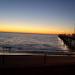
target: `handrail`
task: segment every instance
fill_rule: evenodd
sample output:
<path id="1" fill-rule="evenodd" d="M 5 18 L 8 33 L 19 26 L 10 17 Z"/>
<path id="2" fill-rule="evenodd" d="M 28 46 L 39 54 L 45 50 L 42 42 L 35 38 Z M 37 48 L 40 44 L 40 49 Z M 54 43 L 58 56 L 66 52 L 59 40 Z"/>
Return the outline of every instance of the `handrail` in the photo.
<path id="1" fill-rule="evenodd" d="M 3 53 L 8 54 L 6 53 L 12 54 L 16 54 L 14 55 L 19 54 L 23 54 L 24 56 L 27 52 L 28 56 L 29 54 L 32 55 L 42 55 L 46 56 L 51 55 L 60 55 L 58 56 L 63 55 L 67 55 L 68 56 L 75 55 L 75 52 L 63 52 L 59 51 L 61 52 L 57 51 L 53 52 L 45 51 L 28 51 L 30 50 L 26 51 L 6 51 L 0 50 L 0 53 Z"/>

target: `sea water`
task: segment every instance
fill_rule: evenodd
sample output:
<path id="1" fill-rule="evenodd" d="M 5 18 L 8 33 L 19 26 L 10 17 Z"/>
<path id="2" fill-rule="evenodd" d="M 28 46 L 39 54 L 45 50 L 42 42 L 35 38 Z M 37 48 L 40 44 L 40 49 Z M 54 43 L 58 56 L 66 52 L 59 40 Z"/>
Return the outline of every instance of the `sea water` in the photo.
<path id="1" fill-rule="evenodd" d="M 50 34 L 46 35 L 48 34 L 37 34 L 23 33 L 0 33 L 0 50 L 2 51 L 3 50 L 4 51 L 5 50 L 4 47 L 11 47 L 11 51 L 15 51 L 15 52 L 20 51 L 24 52 L 22 51 L 45 51 L 50 52 L 63 51 L 61 52 L 69 51 L 69 50 L 65 44 L 63 42 L 58 36 L 59 35 L 54 35 Z"/>

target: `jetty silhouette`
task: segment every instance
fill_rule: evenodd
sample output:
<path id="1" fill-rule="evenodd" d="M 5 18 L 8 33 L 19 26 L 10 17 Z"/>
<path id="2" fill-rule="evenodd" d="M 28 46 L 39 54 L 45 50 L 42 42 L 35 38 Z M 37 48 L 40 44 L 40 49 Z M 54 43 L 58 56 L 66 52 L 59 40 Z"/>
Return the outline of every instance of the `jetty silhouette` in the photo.
<path id="1" fill-rule="evenodd" d="M 75 51 L 75 23 L 74 26 L 74 33 L 71 34 L 73 35 L 69 35 L 63 34 L 58 35 L 61 40 L 63 40 L 64 44 L 65 44 L 72 50 L 70 51 Z"/>

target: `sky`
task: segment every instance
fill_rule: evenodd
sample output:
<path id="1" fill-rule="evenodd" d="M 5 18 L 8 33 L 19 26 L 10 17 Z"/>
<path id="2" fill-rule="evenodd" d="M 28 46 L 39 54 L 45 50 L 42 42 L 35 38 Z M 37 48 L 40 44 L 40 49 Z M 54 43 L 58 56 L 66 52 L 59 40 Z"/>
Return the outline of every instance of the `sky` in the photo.
<path id="1" fill-rule="evenodd" d="M 0 31 L 9 32 L 19 32 L 34 33 L 44 33 L 51 34 L 64 33 L 68 34 L 66 33 L 73 33 L 74 29 L 73 31 L 74 27 L 75 21 L 75 0 L 0 0 Z"/>

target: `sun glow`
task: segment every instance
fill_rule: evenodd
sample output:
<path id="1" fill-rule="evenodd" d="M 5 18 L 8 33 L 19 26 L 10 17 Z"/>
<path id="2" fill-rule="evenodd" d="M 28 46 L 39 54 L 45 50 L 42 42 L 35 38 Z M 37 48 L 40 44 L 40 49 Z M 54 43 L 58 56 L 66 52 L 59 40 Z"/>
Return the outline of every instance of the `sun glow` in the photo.
<path id="1" fill-rule="evenodd" d="M 2 22 L 0 24 L 0 31 L 5 32 L 21 32 L 25 33 L 23 32 L 28 33 L 36 33 L 49 34 L 61 34 L 66 32 L 66 34 L 71 33 L 73 33 L 69 30 L 66 31 L 66 29 L 60 30 L 62 29 L 58 27 L 54 27 L 50 26 L 52 27 L 47 27 L 42 25 L 42 26 L 35 25 L 31 23 L 17 22 L 13 23 L 15 22 L 12 23 L 8 22 L 10 23 Z"/>

